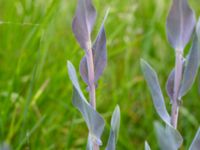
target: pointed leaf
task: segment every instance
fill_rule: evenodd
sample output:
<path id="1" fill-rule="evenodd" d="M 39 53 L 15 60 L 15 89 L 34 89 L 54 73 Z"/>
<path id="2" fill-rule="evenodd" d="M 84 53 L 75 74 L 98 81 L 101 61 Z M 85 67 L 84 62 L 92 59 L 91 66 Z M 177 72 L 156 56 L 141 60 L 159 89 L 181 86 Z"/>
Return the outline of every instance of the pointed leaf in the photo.
<path id="1" fill-rule="evenodd" d="M 168 39 L 172 47 L 179 50 L 183 50 L 186 45 L 189 41 L 192 33 L 194 29 L 196 20 L 195 19 L 195 15 L 191 8 L 189 7 L 188 2 L 187 0 L 173 0 L 173 1 L 169 14 L 167 18 L 167 33 Z"/>
<path id="2" fill-rule="evenodd" d="M 167 81 L 166 86 L 166 90 L 168 95 L 170 99 L 171 104 L 173 100 L 174 88 L 174 82 L 175 74 L 175 70 L 173 69 L 170 74 Z"/>
<path id="3" fill-rule="evenodd" d="M 145 150 L 151 150 L 151 149 L 147 141 L 145 141 Z"/>
<path id="4" fill-rule="evenodd" d="M 68 62 L 67 67 L 68 67 L 68 71 L 70 79 L 73 85 L 74 90 L 73 91 L 73 98 L 72 102 L 75 107 L 80 111 L 86 122 L 88 129 L 89 129 L 90 137 L 91 140 L 96 142 L 99 145 L 101 145 L 101 141 L 100 138 L 102 134 L 104 127 L 105 124 L 103 119 L 97 111 L 92 107 L 91 106 L 87 101 L 82 92 L 80 88 L 74 67 L 71 63 L 72 62 Z"/>
<path id="5" fill-rule="evenodd" d="M 75 16 L 73 20 L 72 26 L 75 36 L 79 43 L 81 47 L 82 48 L 87 51 L 91 46 L 91 42 L 90 38 L 91 34 L 96 18 L 96 11 L 91 1 L 92 0 L 78 0 L 78 3 Z"/>
<path id="6" fill-rule="evenodd" d="M 84 82 L 88 85 L 89 84 L 88 79 L 88 70 L 86 56 L 84 56 L 81 61 L 80 63 L 79 70 L 79 71 Z"/>
<path id="7" fill-rule="evenodd" d="M 199 17 L 196 27 L 196 32 L 199 40 L 200 38 L 200 19 Z"/>
<path id="8" fill-rule="evenodd" d="M 162 119 L 165 123 L 170 124 L 170 117 L 168 113 L 165 105 L 163 96 L 160 87 L 157 75 L 155 71 L 153 69 L 146 61 L 142 60 L 141 61 L 141 65 L 144 76 L 147 82 L 151 92 L 151 97 L 152 95 L 154 105 L 156 110 L 158 114 Z"/>
<path id="9" fill-rule="evenodd" d="M 165 129 L 160 123 L 156 122 L 154 125 L 156 133 L 157 140 L 160 148 L 162 150 L 175 150 L 175 149 L 171 143 L 169 142 L 171 142 L 169 138 L 169 137 L 166 136 Z"/>
<path id="10" fill-rule="evenodd" d="M 106 41 L 106 36 L 104 26 L 105 21 L 108 15 L 108 12 L 110 11 L 107 11 L 102 24 L 100 30 L 93 46 L 93 53 L 94 61 L 95 77 L 95 82 L 97 82 L 97 81 L 102 74 L 107 63 L 107 58 Z"/>
<path id="11" fill-rule="evenodd" d="M 178 150 L 179 146 L 180 148 L 183 142 L 183 139 L 181 135 L 178 130 L 177 130 L 170 125 L 166 125 L 166 129 L 165 127 L 166 132 L 169 136 L 172 141 L 173 139 L 173 144 L 176 148 L 177 147 Z"/>
<path id="12" fill-rule="evenodd" d="M 200 128 L 199 128 L 192 143 L 189 149 L 190 150 L 199 150 L 200 146 Z"/>
<path id="13" fill-rule="evenodd" d="M 196 32 L 198 39 L 198 43 L 200 43 L 200 17 L 196 26 Z M 199 66 L 200 64 L 200 49 L 198 49 L 198 56 L 199 60 L 198 58 L 199 62 Z M 199 47 L 200 47 L 200 46 L 199 45 Z"/>
<path id="14" fill-rule="evenodd" d="M 193 42 L 192 48 L 190 50 L 189 55 L 188 55 L 186 60 L 185 67 L 183 74 L 183 78 L 181 84 L 179 95 L 179 99 L 187 93 L 192 86 L 194 82 L 196 75 L 198 71 L 199 63 L 199 54 L 198 54 L 200 50 L 199 48 L 200 48 L 197 36 L 195 36 Z"/>
<path id="15" fill-rule="evenodd" d="M 166 90 L 168 95 L 170 99 L 171 104 L 173 100 L 174 89 L 174 85 L 175 73 L 175 69 L 173 68 L 168 78 L 166 85 Z M 185 63 L 185 60 L 182 61 L 183 67 L 182 72 L 184 72 L 185 66 L 184 67 Z"/>
<path id="16" fill-rule="evenodd" d="M 116 148 L 116 146 L 118 135 L 120 124 L 120 111 L 119 106 L 116 106 L 116 107 L 113 113 L 111 121 L 111 129 L 109 139 L 107 145 L 106 150 L 115 150 Z"/>
<path id="17" fill-rule="evenodd" d="M 108 10 L 105 16 L 99 32 L 96 39 L 94 44 L 92 48 L 93 56 L 94 69 L 95 77 L 95 82 L 97 82 L 99 78 L 102 74 L 105 67 L 107 63 L 107 58 L 106 41 L 106 36 L 104 26 L 104 24 L 108 14 Z M 80 70 L 81 75 L 83 80 L 88 84 L 88 76 L 87 63 L 86 56 L 84 56 L 81 61 L 79 70 Z"/>
<path id="18" fill-rule="evenodd" d="M 182 144 L 183 140 L 182 137 L 178 131 L 171 126 L 167 124 L 165 128 L 159 123 L 157 122 L 153 125 L 155 126 L 156 134 L 158 140 L 159 146 L 161 150 L 178 150 L 178 149 Z"/>

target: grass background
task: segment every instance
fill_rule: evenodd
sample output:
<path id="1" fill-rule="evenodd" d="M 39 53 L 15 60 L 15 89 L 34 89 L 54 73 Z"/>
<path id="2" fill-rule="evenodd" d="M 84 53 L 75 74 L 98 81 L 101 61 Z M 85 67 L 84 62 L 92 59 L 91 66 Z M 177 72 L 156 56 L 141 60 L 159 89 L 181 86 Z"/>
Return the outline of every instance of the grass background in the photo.
<path id="1" fill-rule="evenodd" d="M 84 149 L 87 141 L 87 128 L 79 112 L 71 104 L 72 86 L 67 74 L 66 61 L 70 60 L 78 70 L 79 62 L 84 53 L 80 48 L 75 39 L 72 33 L 71 25 L 77 2 L 72 0 L 0 0 L 0 142 L 9 145 L 14 150 L 55 150 L 62 150 L 60 149 L 73 150 Z M 170 71 L 173 67 L 174 61 L 174 51 L 169 45 L 166 39 L 165 26 L 166 18 L 170 4 L 169 0 L 128 0 L 124 1 L 118 0 L 95 0 L 93 1 L 98 13 L 98 17 L 93 36 L 95 37 L 107 8 L 110 7 L 110 13 L 105 25 L 107 34 L 108 64 L 103 76 L 100 81 L 97 91 L 97 110 L 102 114 L 106 121 L 106 127 L 102 139 L 105 147 L 109 133 L 109 124 L 111 115 L 117 103 L 121 109 L 121 125 L 117 147 L 121 150 L 138 150 L 143 149 L 144 141 L 147 140 L 153 149 L 158 149 L 153 124 L 157 120 L 161 121 L 154 109 L 149 91 L 140 70 L 140 58 L 144 58 L 154 67 L 158 74 L 161 86 L 165 96 L 168 109 L 170 112 L 170 104 L 165 91 L 165 82 Z M 188 148 L 200 124 L 200 105 L 197 80 L 195 84 L 190 92 L 184 98 L 179 120 L 179 129 L 184 138 L 184 145 L 182 149 Z M 200 14 L 200 2 L 196 0 L 189 0 L 191 6 L 199 17 Z M 82 89 L 86 88 L 83 82 Z"/>

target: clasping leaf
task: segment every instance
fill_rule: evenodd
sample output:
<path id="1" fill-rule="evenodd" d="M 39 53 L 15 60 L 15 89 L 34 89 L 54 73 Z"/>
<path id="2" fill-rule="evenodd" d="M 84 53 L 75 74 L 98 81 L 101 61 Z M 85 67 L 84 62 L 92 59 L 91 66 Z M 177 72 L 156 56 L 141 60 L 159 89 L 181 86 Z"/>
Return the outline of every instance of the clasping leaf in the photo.
<path id="1" fill-rule="evenodd" d="M 111 124 L 111 129 L 109 139 L 107 145 L 106 150 L 115 150 L 116 148 L 116 146 L 118 135 L 120 124 L 120 111 L 119 106 L 116 106 L 116 107 L 112 115 Z"/>
<path id="2" fill-rule="evenodd" d="M 101 26 L 100 30 L 92 47 L 93 58 L 94 68 L 95 78 L 95 82 L 97 82 L 97 81 L 102 74 L 105 67 L 107 63 L 107 58 L 106 41 L 106 36 L 104 26 L 105 21 L 107 17 L 109 11 L 107 11 Z M 79 69 L 81 74 L 82 79 L 88 84 L 88 74 L 87 63 L 86 56 L 84 56 L 81 61 Z"/>
<path id="3" fill-rule="evenodd" d="M 166 86 L 166 90 L 168 95 L 170 99 L 171 104 L 173 100 L 174 90 L 174 82 L 175 74 L 175 70 L 173 69 L 170 74 L 167 81 Z"/>
<path id="4" fill-rule="evenodd" d="M 76 38 L 79 43 L 82 49 L 83 48 L 86 52 L 91 46 L 91 42 L 90 38 L 91 34 L 96 18 L 96 11 L 91 1 L 92 0 L 78 0 L 78 3 L 75 16 L 73 20 L 72 27 L 74 33 Z"/>
<path id="5" fill-rule="evenodd" d="M 153 69 L 146 61 L 142 60 L 141 61 L 141 67 L 145 78 L 148 84 L 149 88 L 151 92 L 151 97 L 152 95 L 154 105 L 156 110 L 158 114 L 162 119 L 165 123 L 170 124 L 170 117 L 168 113 L 165 105 L 163 96 L 160 87 L 157 75 L 155 71 Z"/>
<path id="6" fill-rule="evenodd" d="M 171 45 L 174 49 L 183 50 L 188 42 L 189 42 L 191 36 L 195 26 L 196 18 L 195 20 L 195 15 L 191 8 L 189 7 L 188 2 L 187 0 L 173 0 L 171 9 L 167 18 L 167 33 L 168 39 Z"/>
<path id="7" fill-rule="evenodd" d="M 84 118 L 85 121 L 89 130 L 89 136 L 91 140 L 96 142 L 96 144 L 101 145 L 101 140 L 100 140 L 105 124 L 103 119 L 100 115 L 88 102 L 84 96 L 80 88 L 76 74 L 76 72 L 74 66 L 70 63 L 72 62 L 68 62 L 67 65 L 68 69 L 68 73 L 71 81 L 73 85 L 73 97 L 72 102 L 75 107 L 79 110 Z"/>
<path id="8" fill-rule="evenodd" d="M 181 99 L 189 90 L 192 86 L 194 82 L 196 75 L 198 71 L 199 65 L 199 58 L 200 60 L 199 55 L 200 47 L 197 35 L 195 35 L 193 42 L 193 44 L 188 55 L 186 59 L 185 64 L 183 75 L 183 76 L 180 89 L 179 94 L 179 99 Z"/>
<path id="9" fill-rule="evenodd" d="M 200 146 L 200 128 L 199 128 L 192 143 L 189 149 L 190 150 L 199 150 Z"/>
<path id="10" fill-rule="evenodd" d="M 183 139 L 179 132 L 170 125 L 166 124 L 166 125 L 165 129 L 160 123 L 156 122 L 155 122 L 154 126 L 155 126 L 156 133 L 159 145 L 161 150 L 177 150 L 182 145 Z"/>

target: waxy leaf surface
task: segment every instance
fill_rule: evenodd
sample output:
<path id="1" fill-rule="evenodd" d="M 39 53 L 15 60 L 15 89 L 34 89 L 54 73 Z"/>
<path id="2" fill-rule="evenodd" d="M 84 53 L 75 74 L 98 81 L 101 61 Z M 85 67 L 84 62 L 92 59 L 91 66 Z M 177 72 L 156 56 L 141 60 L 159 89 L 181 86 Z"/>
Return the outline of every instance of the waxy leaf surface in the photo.
<path id="1" fill-rule="evenodd" d="M 159 123 L 157 122 L 153 125 L 155 126 L 156 134 L 158 140 L 159 146 L 161 150 L 178 150 L 178 149 L 182 144 L 183 140 L 182 137 L 178 131 L 171 126 L 167 124 L 165 128 Z"/>
<path id="2" fill-rule="evenodd" d="M 74 33 L 76 38 L 79 43 L 81 47 L 82 48 L 86 51 L 91 48 L 91 40 L 90 38 L 91 34 L 96 18 L 96 11 L 91 1 L 92 0 L 78 0 L 78 3 L 75 16 L 73 20 L 72 27 Z"/>
<path id="3" fill-rule="evenodd" d="M 183 75 L 183 76 L 180 89 L 179 94 L 179 99 L 181 99 L 189 90 L 192 86 L 194 82 L 196 75 L 198 71 L 199 65 L 199 53 L 200 49 L 199 49 L 200 47 L 199 42 L 197 36 L 195 36 L 193 42 L 192 48 L 191 48 L 189 53 L 186 59 L 185 64 Z"/>
<path id="4" fill-rule="evenodd" d="M 105 16 L 99 32 L 96 39 L 94 44 L 93 45 L 92 49 L 93 57 L 94 71 L 95 77 L 95 81 L 93 82 L 97 82 L 99 78 L 102 74 L 107 63 L 107 58 L 106 41 L 106 36 L 104 27 L 104 23 L 107 17 L 108 13 L 108 11 Z M 85 55 L 81 61 L 79 69 L 83 80 L 88 84 L 88 75 L 87 62 L 86 57 Z M 87 53 L 86 54 L 87 56 Z"/>
<path id="5" fill-rule="evenodd" d="M 167 33 L 168 39 L 170 43 L 173 48 L 179 50 L 183 50 L 188 42 L 189 42 L 191 36 L 194 29 L 196 20 L 195 19 L 195 15 L 191 8 L 189 7 L 188 2 L 187 0 L 173 0 L 171 8 L 169 14 L 167 18 Z"/>
<path id="6" fill-rule="evenodd" d="M 147 141 L 145 141 L 145 150 L 151 150 L 151 149 Z"/>
<path id="7" fill-rule="evenodd" d="M 173 100 L 174 90 L 174 82 L 175 74 L 175 70 L 173 69 L 170 74 L 167 81 L 166 86 L 166 90 L 168 95 L 170 99 L 171 104 Z"/>
<path id="8" fill-rule="evenodd" d="M 116 146 L 118 135 L 120 124 L 120 111 L 119 106 L 116 106 L 116 107 L 113 113 L 111 121 L 111 129 L 110 134 L 107 145 L 106 150 L 115 150 L 116 148 Z"/>
<path id="9" fill-rule="evenodd" d="M 200 128 L 199 128 L 192 143 L 189 149 L 190 150 L 199 150 L 200 146 Z"/>
<path id="10" fill-rule="evenodd" d="M 172 71 L 171 71 L 166 84 L 166 90 L 168 95 L 170 99 L 171 104 L 172 103 L 174 96 L 173 98 L 174 94 L 174 86 L 175 74 L 175 70 L 173 67 Z M 185 67 L 184 64 L 185 66 L 185 61 L 184 60 L 182 61 L 183 67 L 182 73 L 183 72 L 184 72 Z"/>
<path id="11" fill-rule="evenodd" d="M 97 111 L 92 107 L 91 106 L 86 99 L 83 94 L 80 88 L 77 77 L 75 69 L 73 65 L 72 65 L 69 61 L 67 65 L 68 69 L 68 73 L 71 81 L 73 85 L 73 98 L 72 102 L 75 107 L 80 111 L 86 122 L 87 126 L 89 130 L 90 139 L 93 141 L 94 141 L 99 145 L 101 145 L 101 140 L 100 140 L 104 127 L 105 124 L 103 119 Z"/>
<path id="12" fill-rule="evenodd" d="M 199 45 L 200 44 L 200 17 L 196 26 L 196 32 L 198 40 Z M 198 51 L 199 63 L 200 66 L 200 48 Z M 199 47 L 200 47 L 200 46 L 199 46 Z"/>
<path id="13" fill-rule="evenodd" d="M 156 110 L 158 114 L 162 119 L 165 123 L 170 124 L 170 117 L 168 113 L 165 105 L 163 96 L 160 87 L 157 75 L 155 71 L 153 69 L 146 61 L 142 60 L 141 61 L 141 65 L 144 76 L 148 84 L 149 88 L 151 92 L 151 97 L 152 95 L 154 105 Z"/>

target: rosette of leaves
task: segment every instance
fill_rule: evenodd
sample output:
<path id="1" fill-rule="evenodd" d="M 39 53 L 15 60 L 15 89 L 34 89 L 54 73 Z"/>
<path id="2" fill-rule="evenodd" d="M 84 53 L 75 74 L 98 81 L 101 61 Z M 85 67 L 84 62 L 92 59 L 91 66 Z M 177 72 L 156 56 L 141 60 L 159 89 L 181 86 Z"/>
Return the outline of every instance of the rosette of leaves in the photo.
<path id="1" fill-rule="evenodd" d="M 141 59 L 141 67 L 145 78 L 149 87 L 152 97 L 153 103 L 155 107 L 156 111 L 161 118 L 166 124 L 166 127 L 164 127 L 158 123 L 155 123 L 156 134 L 158 138 L 159 147 L 163 150 L 177 150 L 182 144 L 183 139 L 177 129 L 177 124 L 179 109 L 182 99 L 187 93 L 191 88 L 195 80 L 198 70 L 200 63 L 200 20 L 197 24 L 195 29 L 196 20 L 194 12 L 190 7 L 187 0 L 173 0 L 172 5 L 167 18 L 167 22 L 166 27 L 168 40 L 170 44 L 175 51 L 176 60 L 175 61 L 175 66 L 172 70 L 170 74 L 166 83 L 166 90 L 172 105 L 171 110 L 171 116 L 167 111 L 162 92 L 159 83 L 157 75 L 153 68 L 145 61 Z M 200 135 L 199 130 L 196 136 L 190 147 L 190 150 L 196 150 L 196 148 L 200 146 Z M 186 46 L 190 40 L 192 36 L 192 45 L 190 49 L 188 54 L 184 58 L 184 51 Z M 148 149 L 148 146 L 145 147 Z"/>
<path id="2" fill-rule="evenodd" d="M 104 26 L 104 23 L 108 14 L 108 10 L 104 18 L 104 19 L 94 43 L 92 41 L 91 35 L 96 19 L 96 11 L 91 1 L 92 0 L 78 0 L 78 3 L 75 16 L 73 20 L 72 26 L 73 32 L 81 48 L 84 50 L 85 54 L 80 63 L 79 71 L 81 76 L 83 80 L 87 85 L 87 90 L 89 93 L 89 102 L 84 95 L 80 87 L 75 69 L 71 62 L 68 61 L 67 66 L 70 79 L 73 85 L 73 95 L 72 102 L 75 107 L 80 111 L 87 125 L 89 131 L 87 149 L 90 150 L 98 150 L 102 144 L 101 140 L 101 136 L 103 132 L 105 124 L 104 120 L 100 114 L 96 110 L 96 96 L 95 91 L 97 87 L 97 83 L 99 79 L 102 74 L 107 62 L 106 37 Z M 110 135 L 107 146 L 106 150 L 115 150 L 119 128 L 120 122 L 120 110 L 118 106 L 117 106 L 112 116 L 111 123 L 111 128 Z"/>

